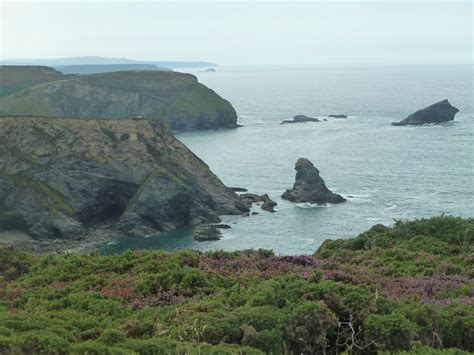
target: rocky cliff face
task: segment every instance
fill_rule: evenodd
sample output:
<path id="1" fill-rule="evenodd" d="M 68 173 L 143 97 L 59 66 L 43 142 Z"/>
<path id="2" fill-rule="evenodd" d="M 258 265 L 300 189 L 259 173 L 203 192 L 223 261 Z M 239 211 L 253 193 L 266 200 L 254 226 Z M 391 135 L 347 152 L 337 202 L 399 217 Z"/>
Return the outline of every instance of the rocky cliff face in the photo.
<path id="1" fill-rule="evenodd" d="M 113 120 L 18 117 L 0 117 L 0 230 L 21 230 L 35 238 L 70 238 L 81 239 L 103 227 L 121 234 L 140 236 L 158 231 L 169 230 L 181 225 L 193 225 L 219 221 L 219 214 L 239 214 L 248 210 L 233 191 L 227 187 L 210 171 L 209 167 L 173 136 L 165 125 L 144 120 Z"/>
<path id="2" fill-rule="evenodd" d="M 333 203 L 340 203 L 346 201 L 343 197 L 330 191 L 326 186 L 324 181 L 320 175 L 318 170 L 308 159 L 300 158 L 295 165 L 295 170 L 297 171 L 293 188 L 286 191 L 282 196 L 283 199 L 286 199 L 292 202 L 304 203 L 306 202 L 318 204 Z"/>
<path id="3" fill-rule="evenodd" d="M 437 124 L 454 120 L 454 117 L 459 110 L 455 107 L 451 105 L 447 99 L 444 100 L 429 106 L 417 111 L 401 121 L 392 123 L 392 125 L 396 126 L 415 125 L 421 125 L 429 123 L 433 123 Z"/>
<path id="4" fill-rule="evenodd" d="M 84 75 L 35 86 L 0 99 L 0 115 L 26 115 L 58 117 L 120 119 L 143 117 L 153 121 L 160 120 L 167 122 L 176 131 L 227 128 L 237 128 L 237 118 L 235 110 L 230 103 L 205 86 L 199 83 L 194 75 L 173 72 L 155 71 L 127 71 Z"/>

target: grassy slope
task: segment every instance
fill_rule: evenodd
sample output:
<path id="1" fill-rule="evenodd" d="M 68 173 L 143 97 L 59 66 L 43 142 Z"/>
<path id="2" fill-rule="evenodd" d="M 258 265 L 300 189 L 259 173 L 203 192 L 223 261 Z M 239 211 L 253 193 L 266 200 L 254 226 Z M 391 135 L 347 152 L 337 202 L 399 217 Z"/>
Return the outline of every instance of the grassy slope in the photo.
<path id="1" fill-rule="evenodd" d="M 150 116 L 154 118 L 168 117 L 177 112 L 184 112 L 192 116 L 203 113 L 210 119 L 217 119 L 216 112 L 227 112 L 233 109 L 229 102 L 223 99 L 205 86 L 197 82 L 196 78 L 192 75 L 172 72 L 154 71 L 136 71 L 132 72 L 121 72 L 93 74 L 75 77 L 64 82 L 66 84 L 70 83 L 77 86 L 90 86 L 110 91 L 111 95 L 126 93 L 145 93 L 151 97 L 157 97 L 159 101 L 166 102 L 165 109 L 157 109 Z M 49 97 L 50 84 L 41 84 L 0 99 L 0 115 L 25 115 L 60 116 L 58 109 L 54 104 L 54 100 Z"/>
<path id="2" fill-rule="evenodd" d="M 48 353 L 107 354 L 148 354 L 189 353 L 193 354 L 270 353 L 354 353 L 384 351 L 424 354 L 464 354 L 474 351 L 474 313 L 472 287 L 474 220 L 449 217 L 399 223 L 393 228 L 376 227 L 354 239 L 326 242 L 314 256 L 275 256 L 271 251 L 211 252 L 182 251 L 174 254 L 154 251 L 129 252 L 116 256 L 84 255 L 74 254 L 41 256 L 4 249 L 0 251 L 0 345 L 0 353 Z"/>
<path id="3" fill-rule="evenodd" d="M 57 71 L 52 68 L 40 66 L 0 66 L 0 98 L 33 86 L 43 83 L 60 80 L 68 77 Z"/>

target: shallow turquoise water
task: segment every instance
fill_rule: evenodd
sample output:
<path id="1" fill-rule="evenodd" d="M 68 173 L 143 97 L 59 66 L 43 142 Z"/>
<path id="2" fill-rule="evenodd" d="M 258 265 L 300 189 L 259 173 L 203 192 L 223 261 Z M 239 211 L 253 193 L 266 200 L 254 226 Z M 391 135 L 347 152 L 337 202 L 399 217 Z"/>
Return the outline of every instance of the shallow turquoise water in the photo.
<path id="1" fill-rule="evenodd" d="M 177 137 L 206 162 L 226 185 L 245 187 L 251 192 L 268 194 L 278 202 L 277 213 L 272 214 L 257 210 L 261 214 L 245 218 L 238 216 L 224 216 L 222 220 L 233 228 L 224 231 L 224 239 L 213 242 L 195 242 L 188 227 L 173 233 L 141 239 L 120 239 L 104 248 L 103 252 L 112 253 L 128 249 L 152 248 L 174 250 L 186 247 L 203 250 L 218 249 L 233 250 L 251 248 L 266 248 L 282 254 L 302 254 L 314 252 L 325 239 L 353 237 L 376 223 L 392 224 L 395 219 L 409 219 L 447 214 L 472 217 L 474 213 L 474 114 L 473 66 L 435 66 L 349 69 L 275 68 L 220 68 L 216 73 L 197 73 L 199 80 L 230 101 L 238 112 L 239 122 L 246 126 L 235 130 L 183 133 Z M 281 194 L 292 185 L 294 178 L 293 165 L 299 157 L 309 158 L 318 168 L 330 189 L 345 196 L 352 196 L 345 204 L 322 206 L 296 205 L 280 199 Z M 393 127 L 389 122 L 401 120 L 413 111 L 446 98 L 460 110 L 454 122 L 439 126 Z M 336 113 L 348 113 L 349 119 L 332 119 L 326 122 L 284 125 L 278 123 L 297 114 L 320 117 Z"/>

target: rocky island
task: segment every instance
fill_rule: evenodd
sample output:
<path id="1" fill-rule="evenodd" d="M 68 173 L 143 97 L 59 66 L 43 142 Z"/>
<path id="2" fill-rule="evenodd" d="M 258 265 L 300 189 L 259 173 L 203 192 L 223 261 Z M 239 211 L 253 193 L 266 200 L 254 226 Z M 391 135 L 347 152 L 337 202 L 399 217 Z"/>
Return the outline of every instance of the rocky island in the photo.
<path id="1" fill-rule="evenodd" d="M 454 120 L 454 116 L 460 111 L 456 107 L 452 106 L 447 99 L 441 101 L 417 111 L 399 122 L 393 122 L 392 125 L 394 126 L 421 125 L 431 123 L 437 124 Z"/>
<path id="2" fill-rule="evenodd" d="M 77 118 L 123 119 L 137 117 L 143 117 L 152 121 L 160 120 L 166 122 L 176 131 L 217 129 L 238 127 L 236 112 L 230 103 L 199 82 L 194 75 L 168 71 L 146 71 L 142 70 L 113 72 L 96 74 L 65 76 L 51 68 L 50 73 L 44 82 L 10 94 L 0 99 L 0 115 L 22 115 Z M 22 71 L 22 76 L 12 74 L 12 76 L 24 78 L 23 82 L 28 86 L 28 78 L 39 70 L 27 70 L 13 66 L 2 69 L 2 76 L 11 71 Z M 0 91 L 5 89 L 0 82 Z"/>
<path id="3" fill-rule="evenodd" d="M 314 118 L 303 115 L 297 115 L 291 120 L 285 120 L 280 123 L 283 124 L 298 123 L 313 122 L 319 122 L 321 121 L 317 118 Z"/>
<path id="4" fill-rule="evenodd" d="M 165 123 L 140 120 L 75 119 L 31 117 L 2 117 L 0 123 L 0 231 L 17 230 L 39 240 L 60 239 L 87 241 L 102 238 L 102 234 L 140 236 L 173 229 L 182 225 L 196 225 L 220 222 L 219 215 L 230 214 L 238 215 L 250 211 L 237 194 L 223 184 L 210 170 L 208 166 L 172 135 Z"/>
<path id="5" fill-rule="evenodd" d="M 293 188 L 286 191 L 281 197 L 292 202 L 303 203 L 325 204 L 328 203 L 339 203 L 347 201 L 342 196 L 334 193 L 327 188 L 324 181 L 320 175 L 318 170 L 307 158 L 299 158 L 295 165 L 295 170 L 297 171 Z"/>

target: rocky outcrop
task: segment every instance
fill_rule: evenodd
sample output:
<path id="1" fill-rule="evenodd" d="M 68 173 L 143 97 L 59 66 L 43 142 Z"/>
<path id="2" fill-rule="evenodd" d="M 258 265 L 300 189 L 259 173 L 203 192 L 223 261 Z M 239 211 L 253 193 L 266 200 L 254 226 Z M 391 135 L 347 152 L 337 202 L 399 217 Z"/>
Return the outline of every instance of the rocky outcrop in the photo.
<path id="1" fill-rule="evenodd" d="M 285 120 L 281 122 L 281 124 L 296 123 L 315 122 L 319 122 L 321 121 L 317 118 L 314 118 L 303 115 L 297 115 L 291 120 Z"/>
<path id="2" fill-rule="evenodd" d="M 81 118 L 126 119 L 136 117 L 143 117 L 152 121 L 165 121 L 176 131 L 216 129 L 237 127 L 237 114 L 230 103 L 202 84 L 193 75 L 175 72 L 155 71 L 122 71 L 117 72 L 83 75 L 31 87 L 0 99 L 0 115 L 25 115 Z"/>
<path id="3" fill-rule="evenodd" d="M 344 114 L 331 114 L 327 116 L 330 118 L 347 118 L 348 116 Z"/>
<path id="4" fill-rule="evenodd" d="M 392 125 L 394 126 L 417 125 L 421 125 L 429 123 L 433 123 L 437 124 L 454 120 L 454 117 L 459 110 L 455 107 L 451 105 L 447 99 L 444 100 L 429 106 L 415 112 L 399 122 L 393 122 Z"/>
<path id="5" fill-rule="evenodd" d="M 198 241 L 213 241 L 221 239 L 222 236 L 221 229 L 230 229 L 231 227 L 225 224 L 208 224 L 204 225 L 199 225 L 194 229 L 193 238 Z"/>
<path id="6" fill-rule="evenodd" d="M 295 170 L 297 171 L 293 188 L 286 191 L 281 197 L 292 202 L 303 203 L 307 202 L 316 204 L 339 203 L 346 201 L 343 197 L 330 191 L 326 186 L 324 181 L 320 175 L 318 170 L 308 159 L 300 158 L 295 165 Z"/>
<path id="7" fill-rule="evenodd" d="M 35 238 L 81 239 L 91 235 L 102 229 L 116 231 L 115 235 L 143 236 L 147 234 L 170 230 L 182 225 L 195 225 L 220 222 L 219 215 L 230 214 L 238 215 L 249 210 L 239 197 L 210 171 L 209 167 L 173 136 L 165 124 L 139 120 L 114 120 L 17 117 L 0 117 L 0 230 L 20 230 Z"/>
<path id="8" fill-rule="evenodd" d="M 262 210 L 264 210 L 268 212 L 277 212 L 273 209 L 277 206 L 277 202 L 273 201 L 268 195 L 269 194 L 259 195 L 250 193 L 246 193 L 239 196 L 241 197 L 243 203 L 250 209 L 254 203 L 258 204 Z"/>

